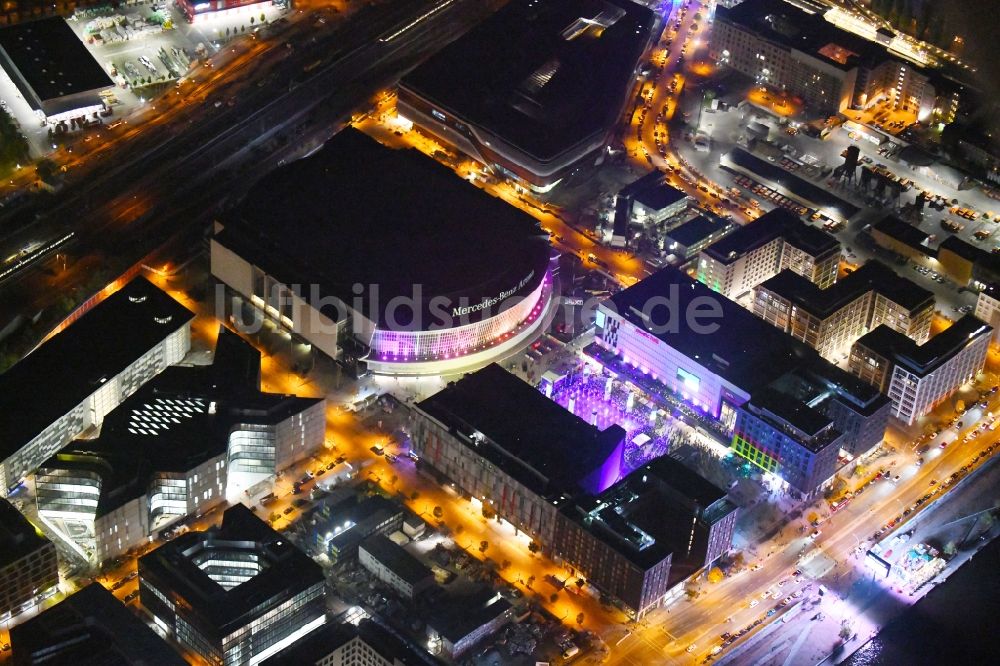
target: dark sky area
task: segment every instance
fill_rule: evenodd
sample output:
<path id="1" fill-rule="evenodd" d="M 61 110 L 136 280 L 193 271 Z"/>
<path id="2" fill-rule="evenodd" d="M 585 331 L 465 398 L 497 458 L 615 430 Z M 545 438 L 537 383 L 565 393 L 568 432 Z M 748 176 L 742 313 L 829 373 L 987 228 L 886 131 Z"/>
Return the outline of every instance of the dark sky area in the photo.
<path id="1" fill-rule="evenodd" d="M 965 57 L 977 67 L 980 85 L 994 95 L 1000 96 L 1000 0 L 929 0 L 938 3 L 946 12 L 948 19 L 945 24 L 956 26 L 958 34 L 964 37 L 966 45 Z"/>

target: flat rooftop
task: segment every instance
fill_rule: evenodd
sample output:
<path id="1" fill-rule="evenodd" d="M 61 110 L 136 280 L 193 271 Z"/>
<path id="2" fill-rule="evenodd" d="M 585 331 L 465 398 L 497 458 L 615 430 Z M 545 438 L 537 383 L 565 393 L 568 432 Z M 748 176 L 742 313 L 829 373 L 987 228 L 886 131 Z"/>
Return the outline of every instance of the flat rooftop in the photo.
<path id="1" fill-rule="evenodd" d="M 261 666 L 298 666 L 321 663 L 324 658 L 357 638 L 390 663 L 400 666 L 440 666 L 441 662 L 427 653 L 409 645 L 399 638 L 395 632 L 370 619 L 363 619 L 356 626 L 351 624 L 327 624 L 315 630 L 277 654 L 263 661 Z"/>
<path id="2" fill-rule="evenodd" d="M 43 109 L 48 115 L 69 110 L 75 105 L 61 107 L 58 102 L 63 98 L 114 87 L 114 83 L 62 17 L 51 17 L 0 27 L 0 62 L 29 104 L 35 110 Z"/>
<path id="3" fill-rule="evenodd" d="M 443 111 L 544 163 L 610 129 L 618 120 L 619 113 L 634 83 L 635 68 L 651 39 L 655 18 L 653 11 L 630 0 L 513 0 L 478 26 L 450 44 L 402 79 L 401 86 Z"/>
<path id="4" fill-rule="evenodd" d="M 40 466 L 46 469 L 86 469 L 97 472 L 102 480 L 96 515 L 100 517 L 145 493 L 154 474 L 168 472 L 185 473 L 206 461 L 227 452 L 230 433 L 239 424 L 272 426 L 318 403 L 320 399 L 260 392 L 260 352 L 235 333 L 221 326 L 212 365 L 168 367 L 105 417 L 99 438 L 74 441 Z"/>
<path id="5" fill-rule="evenodd" d="M 122 666 L 130 664 L 156 664 L 160 666 L 185 666 L 185 660 L 124 604 L 100 584 L 95 582 L 34 617 L 12 628 L 10 633 L 15 663 L 28 665 L 71 664 L 82 666 Z"/>
<path id="6" fill-rule="evenodd" d="M 666 180 L 665 174 L 657 169 L 626 186 L 619 192 L 619 196 L 628 198 L 653 210 L 661 210 L 687 198 L 687 194 L 669 184 Z"/>
<path id="7" fill-rule="evenodd" d="M 491 446 L 477 446 L 475 450 L 542 497 L 577 493 L 586 478 L 606 466 L 615 478 L 599 480 L 609 485 L 616 480 L 626 432 L 616 424 L 602 431 L 568 411 L 498 365 L 492 364 L 467 376 L 418 404 L 420 410 L 468 438 L 479 434 L 490 442 Z"/>
<path id="8" fill-rule="evenodd" d="M 814 257 L 818 257 L 840 252 L 840 245 L 836 238 L 821 230 L 804 223 L 792 212 L 782 208 L 775 208 L 754 221 L 737 229 L 724 238 L 703 250 L 706 255 L 723 264 L 733 263 L 746 254 L 758 249 L 779 238 Z"/>
<path id="9" fill-rule="evenodd" d="M 839 28 L 825 20 L 822 13 L 809 13 L 783 0 L 747 0 L 732 8 L 718 6 L 717 19 L 741 26 L 763 38 L 791 49 L 796 49 L 823 60 L 832 67 L 845 70 L 879 57 L 888 58 L 885 48 Z"/>
<path id="10" fill-rule="evenodd" d="M 24 515 L 5 499 L 0 498 L 0 569 L 27 556 L 49 542 L 28 520 Z"/>
<path id="11" fill-rule="evenodd" d="M 929 235 L 918 228 L 892 215 L 888 215 L 872 225 L 872 229 L 928 255 L 933 257 L 934 251 L 929 248 L 928 243 Z"/>
<path id="12" fill-rule="evenodd" d="M 206 531 L 188 532 L 139 558 L 139 578 L 152 575 L 159 585 L 166 585 L 184 599 L 198 615 L 206 621 L 219 636 L 224 636 L 262 614 L 270 606 L 276 606 L 290 599 L 296 594 L 326 580 L 322 568 L 284 536 L 271 528 L 242 504 L 237 504 L 224 511 L 221 524 Z M 261 567 L 259 573 L 228 590 L 198 565 L 197 559 L 211 557 L 214 550 L 223 553 L 236 551 L 252 557 Z"/>
<path id="13" fill-rule="evenodd" d="M 706 508 L 721 500 L 726 498 L 728 493 L 703 477 L 679 461 L 668 456 L 661 456 L 646 464 L 643 468 L 647 473 L 654 476 L 674 492 L 691 504 Z"/>
<path id="14" fill-rule="evenodd" d="M 390 149 L 350 127 L 331 138 L 320 152 L 271 172 L 223 223 L 224 228 L 214 239 L 288 286 L 302 286 L 304 299 L 332 297 L 350 305 L 357 299 L 364 314 L 384 327 L 425 329 L 441 318 L 430 301 L 442 297 L 447 305 L 474 304 L 514 289 L 514 296 L 525 296 L 536 288 L 546 272 L 551 249 L 535 218 L 490 195 L 413 149 Z M 394 318 L 385 316 L 388 304 L 396 297 L 414 299 L 416 314 L 406 307 L 395 308 Z M 496 311 L 488 307 L 469 318 L 490 316 Z M 344 312 L 331 314 L 335 322 L 345 316 Z M 361 299 L 354 287 L 364 287 Z"/>
<path id="15" fill-rule="evenodd" d="M 785 395 L 771 388 L 766 388 L 755 393 L 749 401 L 749 405 L 770 414 L 799 432 L 805 435 L 807 439 L 796 436 L 796 441 L 814 452 L 819 451 L 841 434 L 830 428 L 833 422 L 831 418 L 802 402 L 791 400 Z"/>
<path id="16" fill-rule="evenodd" d="M 892 360 L 918 376 L 925 376 L 955 356 L 974 340 L 991 336 L 992 328 L 973 315 L 969 314 L 962 317 L 951 326 L 933 337 L 922 345 L 918 345 L 911 339 L 885 325 L 881 325 L 859 339 L 856 343 Z"/>
<path id="17" fill-rule="evenodd" d="M 687 357 L 749 393 L 793 368 L 801 362 L 815 355 L 814 351 L 755 316 L 750 312 L 675 268 L 667 267 L 611 297 L 604 304 L 633 324 L 661 340 Z M 694 332 L 683 315 L 696 299 L 700 303 L 709 302 L 717 305 L 721 312 L 721 317 L 700 319 L 703 324 L 718 324 L 712 331 Z M 677 293 L 677 323 L 666 308 L 656 308 L 650 313 L 652 317 L 644 316 L 643 310 L 653 299 Z M 738 231 L 708 249 L 714 248 L 736 235 Z M 760 223 L 763 217 L 741 230 L 748 229 Z"/>
<path id="18" fill-rule="evenodd" d="M 874 291 L 905 308 L 911 313 L 934 304 L 933 293 L 900 276 L 895 271 L 874 260 L 868 262 L 853 272 L 825 289 L 789 269 L 782 271 L 758 286 L 788 300 L 796 306 L 818 318 L 825 319 L 850 303 L 870 292 Z"/>
<path id="19" fill-rule="evenodd" d="M 724 220 L 710 218 L 704 215 L 700 215 L 666 232 L 664 238 L 667 245 L 671 242 L 675 242 L 684 247 L 691 247 L 718 233 L 722 233 L 733 225 Z"/>
<path id="20" fill-rule="evenodd" d="M 103 383 L 115 377 L 164 339 L 191 321 L 195 315 L 144 278 L 135 279 L 64 330 L 49 340 L 0 376 L 0 459 L 8 458 L 57 420 L 69 412 L 97 390 Z M 25 396 L 44 396 L 44 399 L 25 400 Z"/>
<path id="21" fill-rule="evenodd" d="M 675 553 L 686 551 L 690 536 L 692 518 L 711 508 L 712 514 L 703 517 L 716 521 L 737 508 L 727 500 L 727 493 L 678 461 L 668 456 L 661 456 L 636 470 L 600 495 L 583 497 L 563 509 L 564 513 L 585 526 L 587 530 L 608 544 L 641 570 L 648 570 Z"/>
<path id="22" fill-rule="evenodd" d="M 433 576 L 431 570 L 403 548 L 382 534 L 373 534 L 360 543 L 360 547 L 404 581 L 413 585 L 420 583 Z"/>
<path id="23" fill-rule="evenodd" d="M 510 612 L 512 608 L 510 602 L 489 587 L 483 586 L 468 593 L 449 595 L 431 609 L 426 618 L 427 625 L 454 644 L 463 639 L 481 627 L 501 616 Z"/>

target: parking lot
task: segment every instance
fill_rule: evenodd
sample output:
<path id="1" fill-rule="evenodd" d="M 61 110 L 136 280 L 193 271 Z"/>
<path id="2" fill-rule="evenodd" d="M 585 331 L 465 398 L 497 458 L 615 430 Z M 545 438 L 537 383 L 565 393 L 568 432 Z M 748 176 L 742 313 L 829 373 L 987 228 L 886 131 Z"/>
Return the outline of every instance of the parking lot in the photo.
<path id="1" fill-rule="evenodd" d="M 101 120 L 105 124 L 117 122 L 141 108 L 188 73 L 202 55 L 210 55 L 225 47 L 226 41 L 245 36 L 249 37 L 263 24 L 276 20 L 286 12 L 283 8 L 254 6 L 229 11 L 223 16 L 205 18 L 194 25 L 187 22 L 179 10 L 166 0 L 143 0 L 120 4 L 115 10 L 109 5 L 81 9 L 67 19 L 68 24 L 116 84 L 102 97 L 113 113 Z M 31 108 L 8 76 L 0 71 L 0 100 L 28 139 L 33 158 L 48 154 L 56 148 L 55 134 L 71 131 L 69 127 L 47 125 Z"/>

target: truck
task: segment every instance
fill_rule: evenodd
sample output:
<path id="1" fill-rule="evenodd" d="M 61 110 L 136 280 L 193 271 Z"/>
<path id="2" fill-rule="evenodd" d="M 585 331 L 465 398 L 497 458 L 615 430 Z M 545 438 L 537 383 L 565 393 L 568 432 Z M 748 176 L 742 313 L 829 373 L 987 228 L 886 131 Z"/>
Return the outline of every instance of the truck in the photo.
<path id="1" fill-rule="evenodd" d="M 345 461 L 337 465 L 326 474 L 317 482 L 316 487 L 326 490 L 351 480 L 356 476 L 356 470 L 351 464 Z"/>

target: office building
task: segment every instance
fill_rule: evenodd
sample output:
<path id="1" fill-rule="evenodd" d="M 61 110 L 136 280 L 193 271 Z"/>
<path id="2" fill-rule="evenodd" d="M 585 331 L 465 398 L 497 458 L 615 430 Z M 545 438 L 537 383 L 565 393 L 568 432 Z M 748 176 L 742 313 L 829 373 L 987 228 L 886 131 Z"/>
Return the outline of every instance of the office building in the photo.
<path id="1" fill-rule="evenodd" d="M 434 585 L 434 576 L 430 569 L 403 548 L 382 534 L 373 534 L 360 543 L 358 553 L 359 563 L 404 598 L 411 599 Z"/>
<path id="2" fill-rule="evenodd" d="M 432 608 L 426 619 L 426 632 L 432 653 L 442 655 L 454 661 L 476 644 L 494 634 L 514 618 L 514 608 L 502 595 L 488 587 L 483 586 L 470 592 L 450 595 L 447 601 Z"/>
<path id="3" fill-rule="evenodd" d="M 357 557 L 360 544 L 366 539 L 374 535 L 387 536 L 402 529 L 405 512 L 404 506 L 378 495 L 361 499 L 351 490 L 345 489 L 322 501 L 322 505 L 313 511 L 312 517 L 315 521 L 316 548 L 318 552 L 324 553 L 334 562 L 339 563 Z"/>
<path id="4" fill-rule="evenodd" d="M 960 386 L 974 378 L 983 368 L 993 332 L 992 327 L 971 315 L 966 315 L 922 345 L 883 324 L 858 340 L 852 348 L 850 356 L 850 369 L 852 373 L 886 393 L 893 403 L 892 415 L 909 425 L 951 396 Z"/>
<path id="5" fill-rule="evenodd" d="M 840 28 L 828 21 L 823 13 L 805 10 L 783 0 L 747 0 L 734 7 L 718 7 L 709 51 L 718 64 L 752 78 L 756 85 L 801 98 L 807 106 L 821 113 L 834 114 L 847 109 L 866 109 L 880 102 L 895 110 L 910 112 L 920 122 L 952 122 L 957 111 L 961 86 L 918 63 L 906 60 L 898 52 L 890 53 L 878 37 L 870 41 Z"/>
<path id="6" fill-rule="evenodd" d="M 778 207 L 701 251 L 698 259 L 697 274 L 699 280 L 727 298 L 735 299 L 787 268 L 823 288 L 832 285 L 836 280 L 840 254 L 840 243 L 832 236 L 803 222 L 792 212 Z"/>
<path id="7" fill-rule="evenodd" d="M 669 184 L 663 172 L 655 170 L 622 188 L 616 196 L 612 232 L 612 246 L 623 247 L 627 245 L 631 234 L 631 226 L 647 227 L 661 224 L 685 211 L 691 200 L 685 193 Z"/>
<path id="8" fill-rule="evenodd" d="M 663 237 L 662 246 L 662 251 L 668 255 L 668 260 L 672 263 L 683 263 L 695 257 L 703 250 L 724 237 L 737 228 L 732 223 L 722 220 L 699 215 L 667 231 Z"/>
<path id="9" fill-rule="evenodd" d="M 871 261 L 824 290 L 791 270 L 785 270 L 754 288 L 752 305 L 754 314 L 817 350 L 823 357 L 835 362 L 849 353 L 851 345 L 861 336 L 880 325 L 884 324 L 921 344 L 928 339 L 935 303 L 932 293 L 899 276 L 891 269 L 876 261 Z"/>
<path id="10" fill-rule="evenodd" d="M 640 61 L 658 36 L 658 19 L 652 10 L 629 0 L 514 0 L 407 74 L 399 84 L 397 113 L 496 172 L 535 192 L 547 192 L 578 167 L 595 162 L 626 107 Z"/>
<path id="11" fill-rule="evenodd" d="M 170 366 L 113 410 L 104 421 L 99 438 L 75 441 L 41 464 L 34 478 L 39 516 L 101 562 L 149 541 L 168 524 L 190 515 L 200 515 L 228 499 L 234 502 L 246 488 L 266 480 L 322 446 L 325 430 L 325 400 L 260 392 L 260 353 L 237 335 L 221 327 L 212 365 Z"/>
<path id="12" fill-rule="evenodd" d="M 639 468 L 601 494 L 578 497 L 562 509 L 553 551 L 603 594 L 619 601 L 632 617 L 641 617 L 664 602 L 672 588 L 698 571 L 710 566 L 731 549 L 737 507 L 726 498 L 726 493 L 673 459 L 663 456 Z"/>
<path id="13" fill-rule="evenodd" d="M 14 665 L 19 666 L 47 666 L 55 664 L 73 664 L 79 666 L 184 666 L 187 662 L 124 604 L 100 584 L 95 582 L 80 590 L 33 618 L 13 628 L 10 635 Z"/>
<path id="14" fill-rule="evenodd" d="M 995 344 L 1000 344 L 1000 285 L 991 283 L 985 286 L 978 294 L 974 313 L 975 317 L 988 324 L 993 328 L 993 337 L 992 342 Z"/>
<path id="15" fill-rule="evenodd" d="M 90 428 L 99 426 L 106 415 L 151 378 L 169 366 L 182 360 L 190 348 L 190 323 L 195 315 L 143 278 L 136 278 L 67 328 L 53 337 L 0 376 L 0 472 L 6 492 L 12 490 L 43 462 L 72 440 Z"/>
<path id="16" fill-rule="evenodd" d="M 257 663 L 287 647 L 325 622 L 325 577 L 321 568 L 293 544 L 242 505 L 238 504 L 224 511 L 221 525 L 202 532 L 188 532 L 140 558 L 138 563 L 140 602 L 161 629 L 184 649 L 210 664 L 230 666 Z"/>
<path id="17" fill-rule="evenodd" d="M 757 392 L 741 407 L 735 424 L 732 450 L 765 471 L 781 477 L 796 489 L 808 493 L 819 487 L 838 470 L 838 453 L 842 446 L 843 433 L 836 429 L 830 417 L 804 403 L 794 403 L 773 389 L 767 388 Z"/>
<path id="18" fill-rule="evenodd" d="M 875 389 L 823 359 L 815 350 L 763 321 L 675 268 L 665 268 L 599 305 L 595 319 L 597 347 L 632 369 L 659 382 L 667 393 L 716 421 L 718 430 L 733 437 L 741 408 L 762 390 L 769 388 L 781 393 L 790 405 L 807 405 L 832 419 L 836 430 L 845 436 L 823 439 L 840 461 L 864 454 L 881 442 L 889 416 L 890 402 Z M 798 491 L 811 492 L 815 489 L 795 486 Z M 802 482 L 796 476 L 784 480 Z"/>
<path id="19" fill-rule="evenodd" d="M 365 619 L 356 624 L 326 625 L 312 632 L 291 646 L 262 662 L 262 666 L 440 666 L 441 662 L 421 649 L 402 640 L 397 633 L 369 619 Z"/>
<path id="20" fill-rule="evenodd" d="M 71 119 L 92 121 L 106 108 L 100 92 L 114 88 L 114 83 L 62 17 L 57 16 L 0 27 L 0 65 L 13 82 L 24 99 L 41 120 L 54 125 L 67 122 Z"/>
<path id="21" fill-rule="evenodd" d="M 418 465 L 427 466 L 491 508 L 496 513 L 549 548 L 553 543 L 559 507 L 581 491 L 597 494 L 620 478 L 626 432 L 616 424 L 602 431 L 569 412 L 496 364 L 470 374 L 416 405 L 412 448 L 419 458 Z"/>
<path id="22" fill-rule="evenodd" d="M 239 208 L 218 223 L 211 244 L 212 274 L 235 295 L 229 305 L 235 319 L 257 325 L 265 318 L 299 342 L 311 344 L 327 355 L 380 374 L 433 375 L 478 367 L 528 344 L 545 321 L 553 293 L 552 250 L 536 219 L 483 191 L 413 149 L 393 150 L 350 128 L 334 136 L 320 152 L 268 174 L 266 182 L 252 189 Z"/>
<path id="23" fill-rule="evenodd" d="M 40 600 L 56 592 L 59 580 L 57 556 L 55 546 L 12 505 L 0 497 L 0 623 L 30 608 Z"/>

